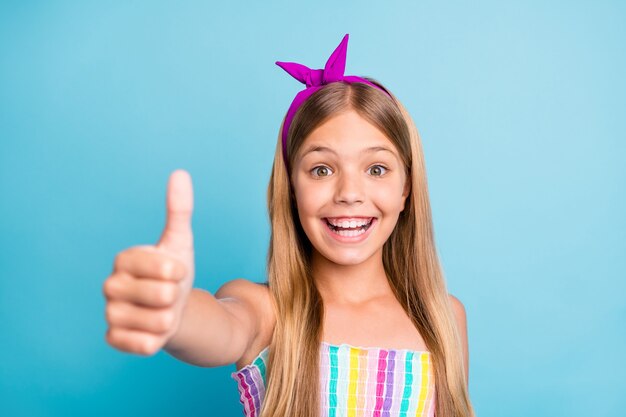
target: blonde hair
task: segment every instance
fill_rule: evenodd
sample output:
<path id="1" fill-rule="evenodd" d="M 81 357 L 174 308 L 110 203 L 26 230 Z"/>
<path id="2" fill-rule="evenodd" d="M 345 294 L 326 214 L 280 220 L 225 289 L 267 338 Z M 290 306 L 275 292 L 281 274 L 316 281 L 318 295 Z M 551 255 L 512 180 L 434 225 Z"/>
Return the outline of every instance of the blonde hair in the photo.
<path id="1" fill-rule="evenodd" d="M 306 138 L 315 128 L 334 115 L 351 109 L 380 129 L 395 145 L 403 161 L 411 189 L 394 230 L 383 248 L 383 263 L 391 287 L 396 297 L 422 336 L 431 354 L 436 390 L 436 413 L 438 417 L 473 417 L 474 413 L 469 399 L 460 338 L 435 246 L 424 159 L 419 134 L 409 114 L 395 97 L 367 84 L 334 82 L 314 93 L 300 108 L 293 119 L 288 135 L 287 151 L 289 166 L 293 167 L 297 152 Z M 276 324 L 270 345 L 266 381 L 266 391 L 261 413 L 261 417 L 318 417 L 320 413 L 319 384 L 310 382 L 319 380 L 319 353 L 324 311 L 323 302 L 312 277 L 310 261 L 311 245 L 299 222 L 289 174 L 283 160 L 281 136 L 279 133 L 267 195 L 271 232 L 267 263 L 269 288 L 276 315 Z M 366 78 L 383 88 L 376 80 Z"/>

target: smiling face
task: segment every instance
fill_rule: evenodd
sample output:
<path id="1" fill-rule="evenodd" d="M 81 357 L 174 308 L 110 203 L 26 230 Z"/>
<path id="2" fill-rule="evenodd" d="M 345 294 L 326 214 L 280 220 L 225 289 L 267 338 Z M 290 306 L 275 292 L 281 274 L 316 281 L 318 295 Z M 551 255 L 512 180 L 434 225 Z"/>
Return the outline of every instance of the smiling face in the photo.
<path id="1" fill-rule="evenodd" d="M 312 131 L 304 141 L 295 159 L 292 174 L 292 181 L 300 222 L 315 251 L 331 262 L 341 265 L 358 265 L 377 255 L 382 260 L 382 248 L 394 229 L 410 188 L 401 159 L 393 143 L 377 128 L 353 110 L 349 110 L 331 118 Z"/>

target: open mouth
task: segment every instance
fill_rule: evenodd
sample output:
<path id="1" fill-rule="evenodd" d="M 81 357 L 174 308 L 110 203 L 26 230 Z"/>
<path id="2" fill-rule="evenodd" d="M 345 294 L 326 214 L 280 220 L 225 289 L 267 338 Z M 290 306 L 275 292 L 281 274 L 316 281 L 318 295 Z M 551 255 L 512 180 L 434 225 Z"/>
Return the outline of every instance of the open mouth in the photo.
<path id="1" fill-rule="evenodd" d="M 334 233 L 344 237 L 353 237 L 358 236 L 366 232 L 371 226 L 375 218 L 364 219 L 357 221 L 353 220 L 349 222 L 348 221 L 342 222 L 331 222 L 329 219 L 325 218 L 324 219 L 330 230 Z"/>

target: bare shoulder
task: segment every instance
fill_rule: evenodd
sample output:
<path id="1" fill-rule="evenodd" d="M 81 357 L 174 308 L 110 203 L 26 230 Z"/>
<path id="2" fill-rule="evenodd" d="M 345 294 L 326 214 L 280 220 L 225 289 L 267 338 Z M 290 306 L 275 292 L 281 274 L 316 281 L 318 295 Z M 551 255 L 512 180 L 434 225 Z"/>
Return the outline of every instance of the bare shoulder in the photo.
<path id="1" fill-rule="evenodd" d="M 448 294 L 451 304 L 458 322 L 462 321 L 464 322 L 466 318 L 466 313 L 465 308 L 462 302 L 456 297 L 451 294 Z"/>
<path id="2" fill-rule="evenodd" d="M 227 282 L 221 286 L 215 294 L 217 299 L 224 303 L 232 302 L 241 304 L 243 306 L 266 324 L 271 325 L 272 329 L 275 322 L 275 317 L 271 301 L 271 297 L 269 289 L 267 285 L 258 283 L 242 278 L 238 278 Z"/>
<path id="3" fill-rule="evenodd" d="M 215 294 L 216 299 L 227 299 L 231 298 L 243 301 L 261 301 L 265 298 L 269 299 L 269 290 L 266 285 L 258 283 L 242 278 L 238 278 L 227 282 L 222 285 Z"/>
<path id="4" fill-rule="evenodd" d="M 469 364 L 469 352 L 468 343 L 467 324 L 466 311 L 464 306 L 462 302 L 456 297 L 448 293 L 451 305 L 454 312 L 457 324 L 457 328 L 461 339 L 464 368 L 466 378 L 466 382 L 468 382 Z"/>
<path id="5" fill-rule="evenodd" d="M 227 308 L 234 317 L 239 321 L 241 326 L 247 330 L 248 347 L 240 360 L 244 361 L 250 356 L 254 357 L 261 349 L 269 344 L 275 325 L 275 315 L 271 299 L 271 295 L 267 285 L 258 283 L 242 278 L 237 278 L 222 285 L 215 294 L 215 298 Z"/>

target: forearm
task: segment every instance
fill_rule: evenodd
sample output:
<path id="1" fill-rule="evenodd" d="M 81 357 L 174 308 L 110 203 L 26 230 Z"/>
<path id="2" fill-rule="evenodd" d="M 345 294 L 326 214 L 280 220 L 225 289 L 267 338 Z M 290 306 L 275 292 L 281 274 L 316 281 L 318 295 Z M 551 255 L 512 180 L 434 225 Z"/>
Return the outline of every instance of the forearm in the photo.
<path id="1" fill-rule="evenodd" d="M 163 348 L 171 355 L 181 360 L 194 365 L 206 367 L 222 366 L 234 363 L 240 355 L 233 347 L 234 332 L 233 317 L 223 305 L 210 293 L 201 289 L 193 288 L 189 295 L 185 309 L 182 314 L 181 320 L 178 330 Z"/>

